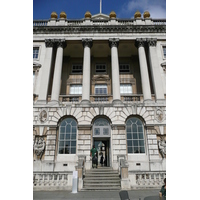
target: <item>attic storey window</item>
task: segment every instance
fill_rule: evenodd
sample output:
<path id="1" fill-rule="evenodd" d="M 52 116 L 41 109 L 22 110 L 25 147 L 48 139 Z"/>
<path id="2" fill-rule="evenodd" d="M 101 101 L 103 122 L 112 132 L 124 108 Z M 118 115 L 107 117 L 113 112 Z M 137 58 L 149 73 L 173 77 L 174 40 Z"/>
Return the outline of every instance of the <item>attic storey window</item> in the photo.
<path id="1" fill-rule="evenodd" d="M 39 47 L 33 47 L 33 59 L 38 59 L 39 53 Z"/>

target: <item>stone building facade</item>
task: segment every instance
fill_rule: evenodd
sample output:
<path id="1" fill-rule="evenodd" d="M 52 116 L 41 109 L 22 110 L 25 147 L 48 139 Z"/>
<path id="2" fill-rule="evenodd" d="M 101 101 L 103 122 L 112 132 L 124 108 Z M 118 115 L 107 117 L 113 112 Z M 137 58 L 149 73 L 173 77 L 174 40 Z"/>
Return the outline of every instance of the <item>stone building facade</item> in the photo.
<path id="1" fill-rule="evenodd" d="M 65 12 L 61 12 L 59 17 L 54 11 L 49 20 L 34 20 L 33 25 L 33 152 L 34 188 L 63 189 L 72 189 L 73 170 L 78 172 L 80 190 L 85 171 L 91 169 L 92 165 L 90 150 L 94 144 L 98 150 L 98 161 L 102 153 L 104 157 L 104 167 L 109 167 L 118 171 L 121 178 L 121 188 L 125 189 L 147 187 L 160 187 L 166 174 L 166 23 L 165 19 L 151 19 L 149 12 L 144 12 L 143 17 L 139 11 L 135 13 L 134 19 L 118 19 L 115 12 L 111 12 L 109 16 L 101 13 L 94 15 L 86 11 L 84 19 L 68 20 Z"/>

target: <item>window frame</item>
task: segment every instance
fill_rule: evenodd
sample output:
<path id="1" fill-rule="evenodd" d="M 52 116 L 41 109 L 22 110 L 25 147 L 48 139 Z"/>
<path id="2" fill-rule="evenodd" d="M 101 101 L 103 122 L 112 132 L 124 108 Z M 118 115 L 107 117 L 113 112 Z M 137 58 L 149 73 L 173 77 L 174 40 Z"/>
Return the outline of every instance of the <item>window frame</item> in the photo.
<path id="1" fill-rule="evenodd" d="M 59 124 L 58 130 L 59 132 L 58 137 L 58 141 L 57 154 L 60 155 L 76 155 L 77 151 L 77 128 L 78 130 L 77 122 L 74 118 L 70 117 L 66 117 L 68 118 L 64 118 Z M 67 126 L 71 124 L 70 131 L 71 132 L 67 132 Z M 70 144 L 68 149 L 65 148 L 66 145 L 64 144 Z M 60 152 L 61 148 L 63 148 L 62 150 L 65 152 L 61 153 Z M 75 128 L 75 135 L 72 130 L 74 129 Z M 61 129 L 65 130 L 64 131 L 64 133 L 61 132 Z M 75 152 L 72 152 L 72 148 L 74 150 L 75 148 Z M 68 150 L 69 152 L 67 153 L 64 151 Z M 76 146 L 72 145 L 75 141 L 75 145 Z M 62 138 L 61 139 L 61 134 L 64 137 Z M 62 123 L 66 125 L 65 126 L 63 125 L 62 127 Z M 73 124 L 72 126 L 72 122 L 74 124 L 75 122 L 75 126 Z M 69 136 L 71 138 L 66 138 Z M 63 145 L 63 146 L 61 145 L 62 143 Z M 68 121 L 71 120 L 70 122 Z"/>
<path id="2" fill-rule="evenodd" d="M 98 96 L 104 95 L 108 95 L 108 88 L 107 84 L 95 84 L 94 89 L 94 94 Z M 106 89 L 106 93 L 101 93 L 103 94 L 99 93 L 96 93 L 96 89 Z M 106 86 L 101 88 L 100 87 L 100 86 Z M 98 87 L 99 86 L 99 88 L 95 88 Z"/>
<path id="3" fill-rule="evenodd" d="M 82 95 L 82 91 L 83 87 L 82 84 L 70 84 L 69 93 L 71 95 Z M 78 87 L 78 93 L 73 92 L 75 93 L 71 93 L 71 90 L 74 85 L 74 90 L 75 92 L 75 87 Z M 81 85 L 81 91 L 80 93 L 80 88 L 79 88 Z"/>
<path id="4" fill-rule="evenodd" d="M 72 65 L 71 74 L 83 74 L 83 64 L 74 64 Z M 80 66 L 82 67 L 82 71 L 80 72 L 79 73 L 77 69 L 77 73 L 75 68 L 74 70 L 76 71 L 73 71 L 73 67 L 76 67 L 77 66 L 81 67 Z"/>
<path id="5" fill-rule="evenodd" d="M 98 63 L 96 64 L 95 65 L 95 73 L 98 74 L 107 74 L 107 67 L 105 63 Z M 97 66 L 105 66 L 105 71 L 97 71 Z M 99 68 L 99 70 L 100 70 L 100 69 Z"/>
<path id="6" fill-rule="evenodd" d="M 130 155 L 146 155 L 147 151 L 146 145 L 145 132 L 144 125 L 143 121 L 139 118 L 135 116 L 131 116 L 126 122 L 126 135 L 127 153 Z M 140 124 L 139 126 L 142 130 L 142 132 L 140 131 L 138 131 L 138 127 L 136 125 L 137 132 L 134 132 L 133 129 L 133 124 L 136 124 L 137 122 L 138 120 Z M 137 120 L 137 121 L 133 123 L 133 120 L 131 125 L 127 125 L 128 122 L 133 119 Z M 129 152 L 129 147 L 131 147 L 132 148 L 132 152 Z M 132 146 L 129 146 L 128 143 L 129 142 L 133 143 L 132 144 Z M 139 150 L 139 152 L 135 152 L 135 150 L 133 149 L 135 149 Z M 137 143 L 139 145 L 135 146 L 133 145 Z M 130 130 L 131 128 L 131 131 L 127 131 L 129 127 Z M 143 137 L 141 140 L 141 132 Z M 131 136 L 131 138 L 127 138 L 129 133 L 129 137 Z M 143 152 L 140 152 L 142 148 L 143 148 Z M 140 144 L 144 143 L 143 144 L 143 145 Z"/>
<path id="7" fill-rule="evenodd" d="M 130 73 L 130 64 L 121 63 L 120 65 L 119 63 L 119 72 L 121 74 L 126 74 Z M 128 71 L 120 71 L 120 70 L 124 70 L 122 69 L 120 69 L 122 65 L 127 66 L 128 66 Z"/>
<path id="8" fill-rule="evenodd" d="M 42 46 L 36 45 L 33 46 L 33 50 L 34 52 L 34 48 L 38 48 L 38 57 L 37 58 L 33 58 L 33 60 L 39 60 L 40 59 L 40 55 L 41 47 Z M 33 54 L 34 54 L 34 53 L 33 52 Z"/>
<path id="9" fill-rule="evenodd" d="M 133 89 L 132 84 L 128 83 L 120 83 L 120 93 L 122 96 L 125 95 L 129 95 L 133 94 Z M 122 93 L 121 90 L 121 86 L 123 85 L 127 85 L 128 87 L 128 84 L 131 88 L 131 92 L 126 93 Z M 130 88 L 129 87 L 129 89 L 130 89 Z"/>
<path id="10" fill-rule="evenodd" d="M 166 44 L 161 44 L 161 48 L 162 56 L 163 60 L 166 60 Z M 164 52 L 164 47 L 165 49 L 165 55 Z"/>

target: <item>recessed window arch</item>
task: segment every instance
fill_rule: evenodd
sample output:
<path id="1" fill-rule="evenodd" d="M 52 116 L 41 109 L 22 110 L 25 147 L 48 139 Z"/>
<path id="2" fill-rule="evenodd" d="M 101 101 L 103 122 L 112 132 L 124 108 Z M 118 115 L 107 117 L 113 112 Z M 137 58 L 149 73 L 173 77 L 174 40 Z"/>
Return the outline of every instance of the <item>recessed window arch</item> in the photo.
<path id="1" fill-rule="evenodd" d="M 76 154 L 76 143 L 77 127 L 77 123 L 74 119 L 69 117 L 62 120 L 59 125 L 59 131 L 58 148 L 58 154 Z"/>
<path id="2" fill-rule="evenodd" d="M 141 153 L 145 153 L 145 148 L 144 131 L 144 126 L 142 121 L 137 117 L 132 117 L 127 120 L 126 125 L 127 143 L 127 149 L 129 154 L 134 153 L 132 154 Z"/>

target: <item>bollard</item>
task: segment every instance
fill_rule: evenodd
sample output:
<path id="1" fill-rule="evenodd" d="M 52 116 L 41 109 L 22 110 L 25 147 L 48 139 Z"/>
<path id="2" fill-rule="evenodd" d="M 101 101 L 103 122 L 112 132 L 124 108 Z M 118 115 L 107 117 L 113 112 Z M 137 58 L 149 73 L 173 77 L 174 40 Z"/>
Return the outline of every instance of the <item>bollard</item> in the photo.
<path id="1" fill-rule="evenodd" d="M 78 176 L 78 171 L 73 171 L 73 176 L 72 189 L 72 193 L 77 193 L 78 183 L 78 179 L 77 174 Z"/>

